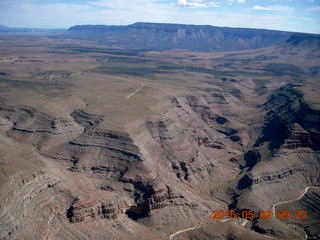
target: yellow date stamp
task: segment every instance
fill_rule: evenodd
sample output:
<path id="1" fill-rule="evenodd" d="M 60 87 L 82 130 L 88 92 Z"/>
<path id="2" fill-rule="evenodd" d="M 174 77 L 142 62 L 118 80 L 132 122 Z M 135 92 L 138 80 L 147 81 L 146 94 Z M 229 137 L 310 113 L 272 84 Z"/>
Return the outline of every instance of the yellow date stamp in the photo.
<path id="1" fill-rule="evenodd" d="M 229 209 L 225 210 L 213 210 L 211 215 L 211 219 L 214 220 L 218 220 L 235 219 L 239 218 L 251 220 L 260 218 L 261 219 L 266 220 L 270 220 L 274 218 L 276 218 L 280 220 L 292 220 L 301 221 L 307 218 L 308 214 L 307 210 L 296 210 L 292 211 L 286 210 L 274 210 L 276 211 L 268 210 L 261 210 L 258 212 L 249 209 L 237 210 L 232 210 Z"/>

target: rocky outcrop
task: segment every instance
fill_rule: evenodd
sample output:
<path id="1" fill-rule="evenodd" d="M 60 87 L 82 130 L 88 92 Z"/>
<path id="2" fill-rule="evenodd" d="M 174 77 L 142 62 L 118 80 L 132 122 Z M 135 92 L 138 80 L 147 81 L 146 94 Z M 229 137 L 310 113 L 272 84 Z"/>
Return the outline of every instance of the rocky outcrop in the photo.
<path id="1" fill-rule="evenodd" d="M 71 115 L 77 123 L 84 127 L 85 131 L 91 129 L 95 127 L 103 120 L 103 116 L 96 115 L 85 112 L 84 110 L 79 109 L 70 113 L 70 117 Z"/>
<path id="2" fill-rule="evenodd" d="M 131 159 L 134 160 L 141 161 L 141 156 L 140 152 L 138 148 L 133 142 L 129 135 L 125 133 L 123 133 L 98 129 L 98 127 L 103 118 L 102 116 L 95 115 L 87 113 L 82 110 L 77 110 L 73 112 L 72 111 L 71 115 L 79 125 L 83 126 L 84 130 L 83 134 L 76 138 L 72 140 L 68 143 L 68 148 L 74 148 L 81 147 L 82 149 L 87 148 L 95 148 L 99 149 L 112 158 L 117 158 L 121 160 L 127 160 Z"/>
<path id="3" fill-rule="evenodd" d="M 211 140 L 207 137 L 198 137 L 197 140 L 198 146 L 202 146 L 203 145 L 207 147 L 210 146 L 211 142 Z"/>
<path id="4" fill-rule="evenodd" d="M 92 219 L 98 217 L 110 219 L 115 219 L 121 214 L 125 213 L 129 206 L 128 205 L 125 201 L 122 201 L 118 200 L 117 202 L 113 201 L 96 202 L 91 202 L 89 201 L 84 203 L 79 200 L 81 199 L 76 199 L 72 206 L 68 209 L 67 213 L 67 217 L 68 217 L 71 223 L 75 223 L 84 221 Z"/>
<path id="5" fill-rule="evenodd" d="M 269 99 L 266 103 L 261 106 L 263 108 L 267 111 L 264 125 L 262 131 L 262 136 L 258 140 L 254 146 L 258 146 L 267 141 L 270 150 L 278 149 L 285 141 L 288 137 L 287 127 L 294 122 L 297 115 L 301 107 L 302 93 L 296 90 L 292 86 L 288 85 L 277 90 Z"/>
<path id="6" fill-rule="evenodd" d="M 141 161 L 141 158 L 139 150 L 137 146 L 135 146 L 129 136 L 125 134 L 108 131 L 100 130 L 85 133 L 78 138 L 71 141 L 69 143 L 70 146 L 96 148 L 102 149 L 106 152 L 112 157 L 117 158 L 121 160 L 127 160 L 131 159 L 134 160 Z M 94 141 L 91 140 L 94 139 Z"/>
<path id="7" fill-rule="evenodd" d="M 289 126 L 288 130 L 289 132 L 289 137 L 285 142 L 283 145 L 284 148 L 290 149 L 294 149 L 302 147 L 307 147 L 312 148 L 312 143 L 310 133 L 302 128 L 299 124 L 295 123 L 293 125 Z"/>
<path id="8" fill-rule="evenodd" d="M 181 125 L 171 124 L 169 120 L 165 121 L 146 121 L 145 125 L 151 137 L 161 152 L 161 158 L 165 157 L 170 161 L 173 170 L 179 179 L 180 178 L 185 175 L 186 165 L 184 164 L 188 161 L 194 161 L 198 156 L 199 142 L 194 142 L 202 140 L 197 140 L 192 132 L 186 129 Z M 175 132 L 179 132 L 181 134 L 172 134 Z M 181 167 L 184 166 L 184 169 Z M 178 146 L 180 147 L 173 147 Z"/>
<path id="9" fill-rule="evenodd" d="M 73 130 L 73 123 L 66 119 L 61 119 L 51 118 L 48 114 L 41 113 L 34 109 L 29 107 L 20 107 L 0 106 L 0 116 L 9 121 L 13 124 L 12 131 L 16 131 L 26 133 L 46 133 L 55 135 L 71 133 Z"/>
<path id="10" fill-rule="evenodd" d="M 304 100 L 302 92 L 296 90 L 294 86 L 289 84 L 278 89 L 262 107 L 267 111 L 265 119 L 265 123 L 262 130 L 262 135 L 255 144 L 255 146 L 259 146 L 266 142 L 267 142 L 270 150 L 278 149 L 282 146 L 289 149 L 293 149 L 301 147 L 317 148 L 320 146 L 319 141 L 320 138 L 319 127 L 320 112 L 316 110 L 311 109 L 309 105 Z"/>
<path id="11" fill-rule="evenodd" d="M 137 181 L 130 179 L 122 179 L 123 182 L 130 183 L 133 187 L 132 193 L 134 197 L 135 201 L 127 210 L 125 213 L 131 218 L 135 220 L 146 217 L 152 214 L 152 210 L 160 209 L 166 206 L 178 204 L 179 200 L 183 199 L 184 197 L 177 193 L 171 188 L 169 186 L 159 182 L 147 183 L 148 182 Z"/>
<path id="12" fill-rule="evenodd" d="M 97 218 L 97 217 L 110 219 L 114 219 L 118 218 L 122 214 L 127 214 L 131 218 L 135 220 L 150 215 L 153 210 L 159 209 L 174 203 L 172 202 L 176 199 L 183 198 L 179 194 L 175 194 L 167 185 L 159 184 L 161 185 L 148 186 L 142 183 L 134 182 L 130 181 L 134 186 L 134 195 L 138 196 L 133 204 L 120 199 L 115 197 L 111 200 L 101 201 L 92 201 L 94 200 L 83 201 L 79 198 L 75 199 L 73 203 L 67 211 L 66 215 L 71 223 L 75 223 L 79 222 L 86 221 Z"/>
<path id="13" fill-rule="evenodd" d="M 265 182 L 269 182 L 286 178 L 290 176 L 291 175 L 306 171 L 307 167 L 305 166 L 301 166 L 299 167 L 295 167 L 288 169 L 280 171 L 273 173 L 266 174 L 262 176 L 256 177 L 252 179 L 253 184 L 257 184 Z"/>
<path id="14" fill-rule="evenodd" d="M 194 112 L 198 114 L 204 122 L 205 122 L 210 125 L 217 123 L 217 119 L 219 116 L 213 113 L 208 105 L 204 103 L 202 103 L 198 97 L 191 95 L 187 95 L 186 98 L 188 104 Z"/>
<path id="15" fill-rule="evenodd" d="M 211 140 L 209 137 L 197 137 L 197 143 L 199 147 L 203 146 L 209 148 L 219 149 L 223 149 L 224 147 L 220 144 Z"/>
<path id="16" fill-rule="evenodd" d="M 185 97 L 189 106 L 200 118 L 204 123 L 218 131 L 220 133 L 224 135 L 229 137 L 234 134 L 238 131 L 230 127 L 228 127 L 229 120 L 228 119 L 213 112 L 209 105 L 196 96 L 190 95 L 189 95 Z M 208 144 L 209 140 L 208 139 L 204 139 L 205 142 L 207 142 L 206 145 L 211 147 L 215 147 L 215 145 L 213 144 Z M 200 140 L 199 144 L 202 141 Z"/>
<path id="17" fill-rule="evenodd" d="M 168 205 L 169 205 L 169 201 L 176 198 L 180 198 L 181 196 L 177 194 L 174 193 L 170 187 L 166 185 L 167 186 L 163 186 L 156 190 L 152 196 L 148 198 L 148 207 L 150 210 L 151 211 L 153 210 L 162 208 Z"/>
<path id="18" fill-rule="evenodd" d="M 279 180 L 285 179 L 294 174 L 303 173 L 312 166 L 310 165 L 312 164 L 304 164 L 306 165 L 293 167 L 287 169 L 283 169 L 275 172 L 265 173 L 263 175 L 254 177 L 250 174 L 245 174 L 238 182 L 238 189 L 241 190 L 246 188 L 251 187 L 252 184 L 259 184 L 267 182 L 273 182 Z"/>
<path id="19" fill-rule="evenodd" d="M 79 124 L 84 128 L 83 133 L 77 137 L 50 152 L 50 156 L 57 159 L 61 159 L 73 162 L 73 169 L 78 169 L 85 168 L 94 172 L 101 173 L 108 173 L 113 172 L 114 175 L 121 177 L 128 167 L 125 163 L 132 162 L 142 162 L 142 157 L 139 148 L 134 143 L 128 134 L 100 129 L 99 126 L 104 117 L 87 113 L 82 110 L 76 110 L 70 114 L 75 120 Z M 81 166 L 81 161 L 79 162 L 83 155 L 90 154 L 94 152 L 98 153 L 94 156 L 95 162 L 94 160 L 90 166 Z"/>
<path id="20" fill-rule="evenodd" d="M 21 182 L 24 184 L 28 184 L 34 181 L 36 182 L 36 181 L 44 179 L 46 176 L 45 171 L 43 170 L 39 170 L 35 172 L 25 176 L 21 177 Z"/>

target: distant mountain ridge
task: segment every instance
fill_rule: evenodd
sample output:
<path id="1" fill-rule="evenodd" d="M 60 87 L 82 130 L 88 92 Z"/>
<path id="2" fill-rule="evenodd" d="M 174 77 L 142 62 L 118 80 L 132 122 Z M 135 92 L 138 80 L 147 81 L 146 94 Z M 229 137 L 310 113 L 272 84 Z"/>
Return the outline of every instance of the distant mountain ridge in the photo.
<path id="1" fill-rule="evenodd" d="M 0 35 L 41 35 L 45 36 L 46 35 L 50 35 L 60 33 L 65 30 L 59 29 L 54 29 L 36 28 L 31 28 L 13 27 L 9 27 L 1 25 L 0 26 Z"/>
<path id="2" fill-rule="evenodd" d="M 66 37 L 95 40 L 109 45 L 123 48 L 140 49 L 166 50 L 171 49 L 183 49 L 205 51 L 209 50 L 214 51 L 232 51 L 253 49 L 285 43 L 289 39 L 293 33 L 289 32 L 281 31 L 258 29 L 235 28 L 225 27 L 218 27 L 206 25 L 191 25 L 177 24 L 155 23 L 147 23 L 139 22 L 137 23 L 125 26 L 86 25 L 80 25 L 72 27 L 63 35 Z"/>
<path id="3" fill-rule="evenodd" d="M 320 35 L 314 34 L 309 34 L 299 33 L 297 34 L 292 34 L 290 38 L 283 44 L 279 47 L 277 51 L 283 54 L 296 55 L 304 55 L 305 58 L 319 58 L 320 56 Z"/>
<path id="4" fill-rule="evenodd" d="M 320 50 L 320 35 L 312 34 L 294 34 L 285 42 L 294 46 L 300 46 L 308 48 L 314 48 Z"/>
<path id="5" fill-rule="evenodd" d="M 194 51 L 235 51 L 248 50 L 280 45 L 289 48 L 290 51 L 296 51 L 301 48 L 318 54 L 320 47 L 320 35 L 316 34 L 298 33 L 274 30 L 242 28 L 220 27 L 205 25 L 195 25 L 139 22 L 129 25 L 78 25 L 71 27 L 67 30 L 59 29 L 47 29 L 13 28 L 0 25 L 0 35 L 27 35 L 46 36 L 54 38 L 68 38 L 73 39 L 88 40 L 103 44 L 111 48 L 118 48 L 134 50 L 159 50 L 182 49 Z"/>

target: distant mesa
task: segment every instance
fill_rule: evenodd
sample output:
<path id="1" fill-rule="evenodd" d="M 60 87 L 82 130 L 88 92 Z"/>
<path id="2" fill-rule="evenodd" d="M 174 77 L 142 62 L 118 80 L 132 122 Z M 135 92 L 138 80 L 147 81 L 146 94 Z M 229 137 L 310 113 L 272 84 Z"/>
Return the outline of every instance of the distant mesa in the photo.
<path id="1" fill-rule="evenodd" d="M 54 29 L 36 28 L 29 28 L 13 27 L 9 27 L 1 25 L 0 26 L 0 35 L 35 35 L 40 36 L 38 35 L 46 36 L 63 33 L 62 32 L 66 30 L 60 29 Z"/>
<path id="2" fill-rule="evenodd" d="M 117 47 L 129 49 L 158 50 L 179 49 L 183 49 L 199 51 L 233 51 L 255 49 L 284 43 L 293 34 L 289 32 L 269 30 L 257 29 L 218 27 L 206 25 L 191 25 L 177 24 L 155 23 L 144 23 L 140 22 L 131 25 L 123 26 L 86 25 L 80 25 L 72 27 L 64 34 L 70 38 L 94 40 L 106 44 L 111 47 Z"/>
<path id="3" fill-rule="evenodd" d="M 294 34 L 285 42 L 294 46 L 297 46 L 315 49 L 320 49 L 320 35 L 312 34 Z"/>
<path id="4" fill-rule="evenodd" d="M 279 47 L 276 51 L 284 55 L 288 55 L 295 56 L 300 55 L 304 57 L 309 58 L 318 59 L 320 56 L 320 35 L 318 34 L 317 34 L 296 33 L 291 35 L 285 43 L 280 46 Z M 318 69 L 317 71 L 318 66 L 314 66 L 310 71 L 311 75 L 317 75 Z"/>

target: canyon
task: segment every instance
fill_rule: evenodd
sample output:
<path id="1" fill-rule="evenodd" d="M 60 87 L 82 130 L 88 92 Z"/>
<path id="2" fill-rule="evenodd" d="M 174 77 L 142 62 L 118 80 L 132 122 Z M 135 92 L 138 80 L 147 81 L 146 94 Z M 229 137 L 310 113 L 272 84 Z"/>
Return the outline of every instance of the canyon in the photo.
<path id="1" fill-rule="evenodd" d="M 316 35 L 264 30 L 221 28 L 206 26 L 142 23 L 126 26 L 76 26 L 64 31 L 34 36 L 28 32 L 19 35 L 4 31 L 0 36 L 0 239 L 42 239 L 84 239 L 147 239 L 177 240 L 182 239 L 319 239 L 320 201 L 320 112 L 319 77 L 320 37 Z M 258 214 L 262 210 L 282 210 L 307 210 L 307 219 L 261 219 Z M 211 216 L 213 210 L 234 210 L 238 218 L 213 220 Z M 240 212 L 251 209 L 257 217 L 245 219 Z"/>

